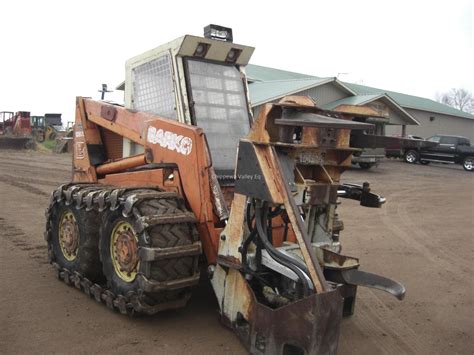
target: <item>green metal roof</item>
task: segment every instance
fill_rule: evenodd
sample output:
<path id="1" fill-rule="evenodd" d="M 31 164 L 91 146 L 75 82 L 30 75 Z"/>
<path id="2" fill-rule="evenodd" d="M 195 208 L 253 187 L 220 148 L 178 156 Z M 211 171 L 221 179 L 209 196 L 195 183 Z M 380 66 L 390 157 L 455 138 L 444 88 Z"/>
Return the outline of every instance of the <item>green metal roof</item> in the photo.
<path id="1" fill-rule="evenodd" d="M 347 97 L 336 101 L 331 102 L 322 106 L 322 108 L 330 110 L 335 108 L 341 105 L 353 105 L 355 106 L 362 105 L 369 102 L 373 101 L 379 98 L 384 95 L 379 94 L 376 94 L 372 95 L 359 95 Z"/>
<path id="2" fill-rule="evenodd" d="M 334 78 L 305 78 L 307 79 L 302 79 L 262 81 L 257 81 L 249 83 L 249 93 L 252 106 L 257 106 L 263 103 L 271 102 L 284 96 L 299 92 L 304 90 L 310 88 L 334 81 Z"/>
<path id="3" fill-rule="evenodd" d="M 359 96 L 364 95 L 374 95 L 387 94 L 403 108 L 407 108 L 450 115 L 470 119 L 474 119 L 474 115 L 456 109 L 452 107 L 435 101 L 430 99 L 414 96 L 387 90 L 380 89 L 362 85 L 345 82 L 341 83 L 353 91 Z M 276 84 L 275 81 L 285 81 L 316 80 L 322 78 L 314 76 L 251 64 L 247 64 L 246 70 L 249 82 L 254 82 L 250 85 L 263 84 L 260 82 L 274 82 L 270 85 L 281 86 Z M 262 103 L 264 92 L 254 94 L 259 97 L 261 103 Z M 265 90 L 271 90 L 265 86 Z M 252 102 L 254 106 L 257 104 Z M 253 96 L 251 91 L 251 97 Z"/>
<path id="4" fill-rule="evenodd" d="M 345 83 L 345 84 L 359 94 L 367 94 L 386 93 L 389 95 L 403 107 L 413 109 L 450 115 L 472 119 L 474 119 L 474 115 L 470 114 L 433 100 L 421 97 L 375 88 L 357 84 Z"/>
<path id="5" fill-rule="evenodd" d="M 261 66 L 257 65 L 249 64 L 245 67 L 246 69 L 246 73 L 249 81 L 265 81 L 282 80 L 305 79 L 312 78 L 310 79 L 319 78 L 314 76 L 298 73 L 282 70 Z"/>

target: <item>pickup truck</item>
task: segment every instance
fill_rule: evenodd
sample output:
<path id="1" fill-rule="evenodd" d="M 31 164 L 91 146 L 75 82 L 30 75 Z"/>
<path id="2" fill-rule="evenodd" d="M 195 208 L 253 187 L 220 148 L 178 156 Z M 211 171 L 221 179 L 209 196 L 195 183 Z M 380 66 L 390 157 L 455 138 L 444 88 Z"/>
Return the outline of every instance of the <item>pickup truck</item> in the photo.
<path id="1" fill-rule="evenodd" d="M 394 148 L 395 146 L 399 154 L 404 154 L 404 152 L 413 151 L 416 153 L 420 150 L 429 147 L 433 147 L 438 145 L 438 143 L 421 139 L 409 138 L 394 136 L 377 135 L 363 131 L 352 131 L 350 139 L 350 146 L 353 148 L 360 148 L 360 151 L 354 153 L 352 159 L 352 164 L 358 163 L 362 169 L 368 169 L 376 164 L 385 157 L 384 148 L 390 147 Z"/>
<path id="2" fill-rule="evenodd" d="M 427 139 L 428 141 L 438 143 L 438 145 L 430 147 L 425 147 L 417 149 L 410 149 L 405 152 L 405 161 L 412 164 L 418 162 L 422 164 L 428 164 L 432 162 L 452 164 L 461 164 L 466 171 L 474 171 L 474 147 L 472 147 L 468 138 L 458 136 L 436 135 Z"/>

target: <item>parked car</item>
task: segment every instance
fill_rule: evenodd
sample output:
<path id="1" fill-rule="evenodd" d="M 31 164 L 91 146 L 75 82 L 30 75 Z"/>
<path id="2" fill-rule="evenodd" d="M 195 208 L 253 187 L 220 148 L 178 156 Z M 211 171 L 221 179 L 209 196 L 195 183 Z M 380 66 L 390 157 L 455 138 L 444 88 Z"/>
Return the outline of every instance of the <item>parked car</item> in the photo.
<path id="1" fill-rule="evenodd" d="M 435 146 L 416 149 L 410 149 L 405 152 L 405 161 L 412 164 L 418 162 L 422 164 L 428 164 L 432 162 L 452 164 L 461 164 L 466 171 L 474 171 L 474 147 L 472 147 L 468 138 L 460 136 L 436 135 L 426 139 L 429 141 L 439 143 Z"/>
<path id="2" fill-rule="evenodd" d="M 386 147 L 385 148 L 385 156 L 389 158 L 404 158 L 405 156 L 405 152 L 408 148 L 402 146 L 401 142 L 398 141 L 391 144 Z M 419 141 L 423 141 L 425 139 L 421 137 L 413 135 L 409 135 L 405 138 Z M 400 138 L 403 136 L 399 135 L 393 135 L 393 137 L 396 137 Z"/>

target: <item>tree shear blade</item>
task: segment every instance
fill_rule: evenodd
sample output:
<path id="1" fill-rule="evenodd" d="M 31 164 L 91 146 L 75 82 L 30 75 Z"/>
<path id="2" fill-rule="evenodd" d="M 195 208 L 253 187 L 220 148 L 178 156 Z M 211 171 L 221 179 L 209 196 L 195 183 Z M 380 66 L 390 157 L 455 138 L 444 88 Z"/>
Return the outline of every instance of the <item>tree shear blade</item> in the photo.
<path id="1" fill-rule="evenodd" d="M 378 289 L 389 293 L 396 297 L 397 299 L 402 300 L 404 299 L 406 290 L 403 285 L 393 280 L 386 278 L 382 276 L 362 271 L 355 269 L 350 269 L 341 271 L 342 278 L 347 284 L 359 286 L 363 286 Z"/>

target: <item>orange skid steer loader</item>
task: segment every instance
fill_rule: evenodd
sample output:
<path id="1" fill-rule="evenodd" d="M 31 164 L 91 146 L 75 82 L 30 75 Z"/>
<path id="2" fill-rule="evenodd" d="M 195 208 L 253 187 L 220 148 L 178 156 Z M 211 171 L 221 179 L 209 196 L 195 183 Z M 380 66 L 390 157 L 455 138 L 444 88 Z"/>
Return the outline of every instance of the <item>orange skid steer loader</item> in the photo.
<path id="1" fill-rule="evenodd" d="M 50 260 L 57 270 L 60 279 L 124 314 L 154 314 L 162 310 L 184 307 L 200 277 L 200 264 L 204 263 L 218 302 L 222 322 L 234 330 L 249 352 L 257 354 L 306 354 L 336 353 L 341 317 L 353 313 L 357 285 L 380 288 L 402 299 L 405 292 L 403 286 L 389 279 L 360 271 L 358 259 L 341 254 L 339 236 L 343 225 L 336 212 L 339 198 L 357 199 L 363 206 L 380 207 L 385 199 L 372 193 L 368 185 L 360 186 L 340 183 L 340 176 L 351 164 L 351 154 L 359 149 L 350 147 L 351 132 L 367 130 L 372 125 L 353 121 L 351 115 L 318 109 L 308 97 L 287 97 L 277 103 L 265 105 L 254 121 L 249 105 L 244 67 L 249 61 L 253 48 L 232 43 L 230 29 L 212 26 L 206 28 L 206 38 L 186 36 L 130 60 L 126 64 L 126 108 L 79 97 L 76 101 L 72 182 L 63 185 L 53 192 L 47 212 L 46 237 Z"/>

